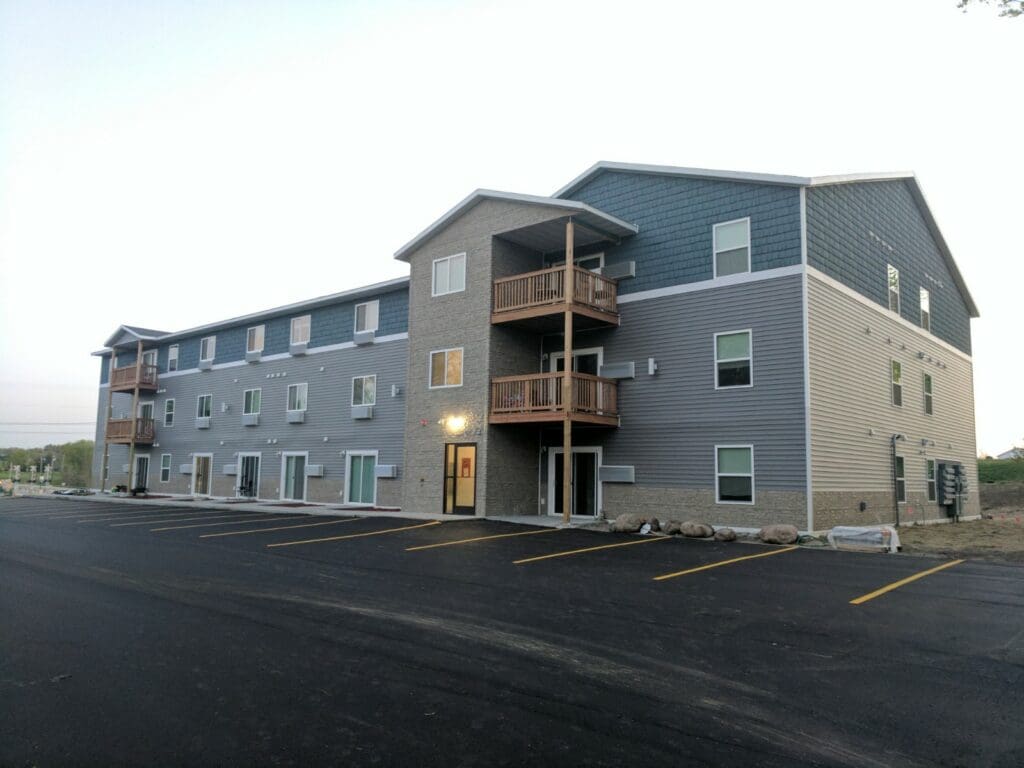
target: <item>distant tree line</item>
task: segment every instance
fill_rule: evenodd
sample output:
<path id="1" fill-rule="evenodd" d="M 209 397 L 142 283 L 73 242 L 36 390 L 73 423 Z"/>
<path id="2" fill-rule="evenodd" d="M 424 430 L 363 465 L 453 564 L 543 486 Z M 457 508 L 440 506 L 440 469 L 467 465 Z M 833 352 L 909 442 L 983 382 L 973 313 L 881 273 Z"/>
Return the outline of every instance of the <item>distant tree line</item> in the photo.
<path id="1" fill-rule="evenodd" d="M 39 472 L 44 465 L 53 466 L 53 484 L 65 483 L 69 486 L 86 486 L 90 484 L 94 442 L 89 440 L 81 440 L 62 444 L 53 444 L 40 448 L 0 448 L 0 474 L 5 477 L 13 466 L 21 466 L 22 480 L 27 482 L 29 478 L 29 467 L 35 466 Z"/>

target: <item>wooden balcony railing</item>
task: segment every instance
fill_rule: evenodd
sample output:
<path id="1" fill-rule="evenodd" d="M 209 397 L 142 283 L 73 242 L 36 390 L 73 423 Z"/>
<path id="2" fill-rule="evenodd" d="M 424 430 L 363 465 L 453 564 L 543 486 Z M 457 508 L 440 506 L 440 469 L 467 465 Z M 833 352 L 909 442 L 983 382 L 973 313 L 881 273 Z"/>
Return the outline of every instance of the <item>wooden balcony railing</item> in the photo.
<path id="1" fill-rule="evenodd" d="M 504 313 L 520 313 L 538 308 L 549 307 L 553 308 L 566 302 L 564 266 L 546 269 L 494 280 L 493 313 L 496 317 Z M 613 315 L 617 313 L 617 286 L 616 281 L 574 266 L 573 305 L 580 305 L 596 311 Z M 561 306 L 554 311 L 563 311 Z"/>
<path id="2" fill-rule="evenodd" d="M 110 380 L 111 391 L 118 391 L 133 390 L 136 385 L 136 368 L 135 364 L 113 369 Z M 138 385 L 140 389 L 152 390 L 157 388 L 158 378 L 158 367 L 154 365 L 144 364 L 138 368 Z"/>
<path id="3" fill-rule="evenodd" d="M 563 374 L 558 372 L 502 377 L 492 379 L 491 406 L 491 423 L 512 422 L 549 421 L 561 420 L 566 412 L 563 403 Z M 576 420 L 608 424 L 618 424 L 617 384 L 615 380 L 579 373 L 572 373 L 572 402 L 570 406 L 570 416 Z"/>
<path id="4" fill-rule="evenodd" d="M 155 440 L 155 423 L 153 419 L 141 419 L 111 419 L 107 420 L 106 435 L 107 441 L 113 443 L 132 443 L 132 424 L 135 423 L 135 443 L 150 444 Z"/>

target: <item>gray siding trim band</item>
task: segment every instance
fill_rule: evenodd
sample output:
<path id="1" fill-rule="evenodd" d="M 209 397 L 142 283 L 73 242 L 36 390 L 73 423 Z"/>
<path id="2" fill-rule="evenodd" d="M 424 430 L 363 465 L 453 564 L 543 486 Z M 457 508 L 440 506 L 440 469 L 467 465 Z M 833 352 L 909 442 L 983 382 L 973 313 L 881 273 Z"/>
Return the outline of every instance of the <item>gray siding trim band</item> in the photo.
<path id="1" fill-rule="evenodd" d="M 617 302 L 623 304 L 694 292 L 701 291 L 801 274 L 803 270 L 803 265 L 792 265 L 792 266 L 728 276 L 714 279 L 682 284 L 627 294 L 618 297 Z"/>

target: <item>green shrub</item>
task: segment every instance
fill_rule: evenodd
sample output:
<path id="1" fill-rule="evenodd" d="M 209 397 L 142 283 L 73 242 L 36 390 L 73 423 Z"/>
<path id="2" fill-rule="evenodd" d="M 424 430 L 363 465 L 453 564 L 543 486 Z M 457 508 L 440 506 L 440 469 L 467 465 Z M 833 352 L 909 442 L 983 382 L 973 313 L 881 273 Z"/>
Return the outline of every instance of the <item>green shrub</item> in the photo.
<path id="1" fill-rule="evenodd" d="M 987 459 L 978 459 L 979 482 L 984 483 L 996 483 L 1017 482 L 1024 483 L 1024 459 L 1009 459 L 1005 460 Z"/>

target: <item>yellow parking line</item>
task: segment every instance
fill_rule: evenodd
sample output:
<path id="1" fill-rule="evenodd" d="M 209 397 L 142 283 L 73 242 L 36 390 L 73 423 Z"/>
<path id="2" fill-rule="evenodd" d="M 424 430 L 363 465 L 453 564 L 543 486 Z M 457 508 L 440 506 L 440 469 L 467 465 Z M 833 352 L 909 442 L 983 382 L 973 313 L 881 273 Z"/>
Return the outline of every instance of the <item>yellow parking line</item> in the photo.
<path id="1" fill-rule="evenodd" d="M 799 547 L 791 546 L 780 549 L 775 549 L 767 552 L 730 559 L 659 576 L 653 578 L 653 580 L 660 581 L 724 566 L 743 561 L 775 555 L 795 550 Z"/>
<path id="2" fill-rule="evenodd" d="M 672 538 L 668 536 L 654 537 L 625 542 L 571 550 L 559 552 L 538 556 L 512 561 L 516 564 L 523 564 L 538 561 L 585 553 L 601 550 L 647 543 L 658 541 L 666 541 Z"/>
<path id="3" fill-rule="evenodd" d="M 354 522 L 365 518 L 352 517 L 354 518 L 346 518 L 330 520 L 322 522 L 307 523 L 296 525 L 290 525 L 264 529 L 254 529 L 242 531 L 236 531 L 206 534 L 200 535 L 200 538 L 204 538 L 230 536 L 269 532 L 283 530 L 321 526 L 341 523 Z"/>
<path id="4" fill-rule="evenodd" d="M 336 541 L 361 537 L 372 536 L 432 526 L 441 524 L 441 521 L 433 521 L 425 523 L 414 525 L 355 534 L 346 535 L 308 540 L 278 543 L 265 545 L 269 548 Z"/>
<path id="5" fill-rule="evenodd" d="M 176 525 L 150 529 L 150 532 L 157 532 L 220 526 L 248 523 L 269 522 L 280 522 L 277 519 L 265 520 L 261 517 L 255 517 L 241 518 L 233 520 L 225 520 L 221 522 L 211 523 L 198 523 L 186 525 Z"/>
<path id="6" fill-rule="evenodd" d="M 237 513 L 232 515 L 204 515 L 196 517 L 189 517 L 177 519 L 155 520 L 147 520 L 132 522 L 113 523 L 108 527 L 119 527 L 160 524 L 167 522 L 186 522 L 204 520 L 213 520 L 234 518 L 238 516 Z"/>
<path id="7" fill-rule="evenodd" d="M 120 520 L 134 520 L 200 514 L 193 509 L 192 511 L 162 512 L 155 512 L 143 514 L 134 514 L 106 515 L 98 517 L 74 518 L 76 523 L 81 523 L 104 522 Z"/>
<path id="8" fill-rule="evenodd" d="M 850 601 L 850 605 L 859 605 L 871 600 L 905 585 L 940 571 L 954 566 L 964 562 L 964 559 L 957 559 L 920 572 L 908 577 L 889 584 L 879 589 L 861 596 Z"/>
<path id="9" fill-rule="evenodd" d="M 565 529 L 553 528 L 546 528 L 546 529 L 512 533 L 492 535 L 444 542 L 407 548 L 406 551 L 416 551 L 482 541 L 512 537 L 556 532 Z"/>

